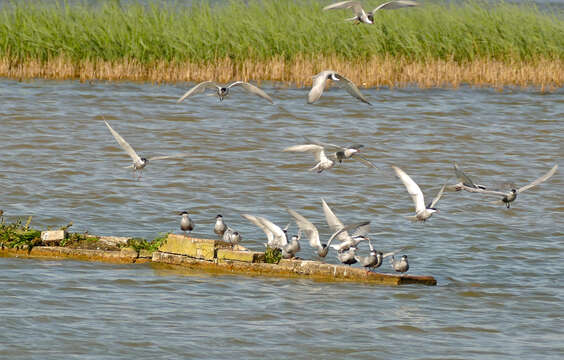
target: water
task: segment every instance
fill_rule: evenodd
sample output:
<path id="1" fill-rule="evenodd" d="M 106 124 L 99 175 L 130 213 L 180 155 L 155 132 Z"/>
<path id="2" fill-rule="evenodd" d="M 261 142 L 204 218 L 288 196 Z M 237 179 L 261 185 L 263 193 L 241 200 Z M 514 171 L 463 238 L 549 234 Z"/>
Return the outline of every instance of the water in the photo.
<path id="1" fill-rule="evenodd" d="M 203 95 L 175 104 L 189 84 L 158 86 L 140 83 L 81 83 L 73 81 L 20 81 L 0 80 L 0 205 L 9 221 L 32 215 L 35 228 L 57 227 L 73 221 L 72 231 L 153 238 L 161 232 L 179 231 L 177 212 L 189 208 L 196 223 L 195 234 L 210 238 L 215 215 L 222 213 L 229 225 L 243 233 L 243 245 L 261 250 L 264 235 L 239 215 L 245 213 L 264 216 L 283 226 L 291 220 L 284 208 L 293 208 L 318 225 L 323 238 L 328 236 L 319 200 L 323 196 L 343 222 L 372 220 L 374 243 L 385 251 L 407 245 L 412 274 L 435 275 L 439 286 L 378 287 L 359 284 L 326 284 L 309 281 L 206 275 L 147 265 L 113 265 L 97 263 L 0 258 L 0 359 L 112 358 L 225 358 L 227 353 L 236 358 L 354 358 L 469 359 L 532 358 L 559 359 L 564 356 L 561 316 L 564 312 L 564 291 L 560 283 L 564 268 L 564 203 L 559 195 L 564 181 L 561 167 L 550 181 L 519 195 L 510 209 L 487 203 L 495 198 L 465 193 L 447 193 L 437 206 L 442 211 L 425 224 L 412 224 L 404 218 L 413 212 L 412 200 L 389 166 L 400 166 L 418 182 L 429 201 L 452 173 L 454 159 L 479 183 L 492 186 L 509 181 L 521 186 L 539 177 L 563 158 L 564 89 L 545 94 L 532 90 L 446 89 L 363 90 L 375 106 L 359 103 L 335 87 L 325 93 L 318 105 L 305 105 L 306 89 L 289 89 L 269 83 L 262 86 L 275 100 L 275 106 L 237 91 L 222 103 Z M 306 171 L 314 164 L 313 156 L 280 152 L 284 147 L 304 142 L 303 135 L 318 137 L 328 142 L 365 144 L 363 151 L 380 169 L 371 169 L 353 160 L 319 175 Z M 126 167 L 130 158 L 118 146 L 101 119 L 105 118 L 143 156 L 190 152 L 188 158 L 150 163 L 138 182 Z M 301 256 L 311 257 L 309 246 L 304 242 Z M 387 262 L 379 271 L 390 272 Z M 326 260 L 336 262 L 332 253 Z"/>

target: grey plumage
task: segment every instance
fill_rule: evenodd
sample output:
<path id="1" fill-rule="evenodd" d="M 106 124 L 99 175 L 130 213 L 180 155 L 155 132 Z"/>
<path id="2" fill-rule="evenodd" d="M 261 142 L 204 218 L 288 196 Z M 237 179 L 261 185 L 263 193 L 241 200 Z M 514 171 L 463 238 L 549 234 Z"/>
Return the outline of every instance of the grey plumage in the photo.
<path id="1" fill-rule="evenodd" d="M 148 158 L 143 158 L 139 156 L 128 142 L 124 140 L 122 136 L 110 126 L 108 122 L 104 120 L 105 123 L 108 128 L 116 141 L 132 159 L 133 164 L 126 168 L 133 168 L 136 172 L 140 171 L 151 161 L 182 157 L 190 155 L 186 153 L 182 153 L 173 155 L 163 156 L 156 156 Z"/>
<path id="2" fill-rule="evenodd" d="M 352 81 L 336 72 L 332 70 L 326 70 L 319 73 L 312 78 L 314 78 L 312 87 L 308 95 L 308 103 L 310 104 L 316 102 L 321 96 L 325 88 L 326 82 L 330 79 L 336 82 L 339 86 L 343 87 L 349 94 L 363 102 L 369 105 L 371 105 L 364 95 L 360 92 L 358 88 Z"/>
<path id="3" fill-rule="evenodd" d="M 470 192 L 474 192 L 491 195 L 500 196 L 503 198 L 493 203 L 500 204 L 505 204 L 507 208 L 510 208 L 511 203 L 516 199 L 518 194 L 538 185 L 552 177 L 558 168 L 556 163 L 547 173 L 538 178 L 532 182 L 522 187 L 517 189 L 513 188 L 511 191 L 507 192 L 488 190 L 477 188 L 473 188 L 468 186 L 462 185 L 463 189 Z"/>
<path id="4" fill-rule="evenodd" d="M 185 232 L 190 232 L 194 229 L 195 225 L 193 221 L 190 217 L 188 211 L 184 211 L 178 214 L 182 216 L 181 220 L 180 225 L 181 230 Z"/>
<path id="5" fill-rule="evenodd" d="M 258 217 L 247 214 L 240 215 L 254 224 L 258 227 L 264 232 L 267 237 L 267 246 L 274 249 L 282 249 L 288 244 L 287 229 L 288 228 L 282 229 L 270 221 L 262 217 Z"/>
<path id="6" fill-rule="evenodd" d="M 357 262 L 356 257 L 355 259 L 357 249 L 354 247 L 352 247 L 345 251 L 337 253 L 337 257 L 340 262 L 347 265 L 351 265 Z"/>
<path id="7" fill-rule="evenodd" d="M 394 0 L 382 4 L 375 8 L 370 12 L 365 12 L 361 5 L 359 1 L 344 1 L 328 5 L 322 10 L 343 9 L 352 9 L 355 15 L 353 18 L 345 19 L 348 21 L 352 21 L 361 22 L 367 24 L 374 24 L 374 16 L 377 11 L 382 10 L 390 10 L 408 7 L 418 6 L 419 4 L 417 2 L 409 0 Z"/>
<path id="8" fill-rule="evenodd" d="M 308 170 L 319 173 L 332 168 L 335 162 L 331 160 L 325 154 L 323 146 L 318 145 L 314 144 L 305 144 L 303 145 L 297 145 L 288 147 L 283 150 L 285 152 L 309 152 L 313 153 L 316 161 L 316 165 Z"/>
<path id="9" fill-rule="evenodd" d="M 316 139 L 305 138 L 310 143 L 324 147 L 326 149 L 331 149 L 331 151 L 334 151 L 332 155 L 333 158 L 340 163 L 344 160 L 353 158 L 358 159 L 364 164 L 369 167 L 377 168 L 372 162 L 360 154 L 361 149 L 365 146 L 360 144 L 355 144 L 348 147 L 327 143 L 322 142 Z"/>
<path id="10" fill-rule="evenodd" d="M 442 187 L 434 199 L 427 205 L 425 203 L 423 194 L 420 188 L 405 172 L 398 167 L 392 165 L 395 172 L 402 182 L 411 196 L 415 206 L 415 216 L 407 217 L 413 221 L 425 221 L 432 216 L 432 214 L 438 211 L 435 207 L 442 195 L 446 187 L 446 182 Z"/>
<path id="11" fill-rule="evenodd" d="M 368 269 L 368 270 L 372 270 L 381 266 L 383 261 L 386 257 L 393 256 L 399 252 L 403 250 L 403 248 L 390 252 L 384 254 L 383 252 L 375 250 L 372 245 L 370 239 L 368 240 L 370 251 L 369 255 L 365 257 L 361 256 L 355 256 L 355 258 L 359 264 Z"/>
<path id="12" fill-rule="evenodd" d="M 214 233 L 216 233 L 217 234 L 219 238 L 223 238 L 224 235 L 228 227 L 225 223 L 221 214 L 218 214 L 216 217 L 216 222 L 214 226 Z"/>
<path id="13" fill-rule="evenodd" d="M 393 269 L 397 272 L 404 273 L 408 271 L 409 269 L 409 265 L 407 257 L 407 255 L 403 255 L 399 261 L 395 260 L 394 256 L 391 257 L 390 262 L 392 266 Z"/>
<path id="14" fill-rule="evenodd" d="M 272 98 L 261 89 L 256 86 L 251 84 L 247 82 L 239 81 L 234 82 L 226 86 L 222 86 L 212 81 L 206 81 L 198 84 L 193 87 L 189 90 L 181 97 L 177 100 L 177 104 L 181 102 L 185 99 L 191 96 L 202 93 L 209 89 L 213 89 L 216 93 L 220 101 L 221 101 L 230 94 L 230 89 L 233 87 L 240 86 L 249 93 L 260 97 L 266 100 L 273 104 Z"/>
<path id="15" fill-rule="evenodd" d="M 288 244 L 282 247 L 282 258 L 287 259 L 289 259 L 295 257 L 297 252 L 301 250 L 301 247 L 299 241 L 301 237 L 301 232 L 299 232 L 298 235 L 293 236 Z"/>

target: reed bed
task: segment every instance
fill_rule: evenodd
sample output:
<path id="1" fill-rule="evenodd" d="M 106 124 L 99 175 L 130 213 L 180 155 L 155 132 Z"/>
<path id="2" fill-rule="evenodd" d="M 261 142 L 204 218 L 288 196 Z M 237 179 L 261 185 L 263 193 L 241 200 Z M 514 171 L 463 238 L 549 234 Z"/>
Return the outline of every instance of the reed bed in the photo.
<path id="1" fill-rule="evenodd" d="M 564 21 L 561 13 L 542 12 L 531 5 L 491 4 L 473 1 L 457 5 L 438 3 L 426 4 L 418 8 L 378 13 L 374 25 L 355 25 L 342 21 L 351 14 L 348 10 L 322 12 L 322 7 L 331 2 L 265 0 L 260 1 L 230 1 L 213 6 L 204 1 L 191 6 L 175 4 L 123 5 L 113 2 L 96 5 L 57 3 L 50 5 L 31 1 L 10 3 L 0 10 L 0 76 L 15 78 L 71 78 L 165 82 L 210 80 L 227 81 L 235 79 L 278 81 L 302 86 L 311 84 L 311 75 L 328 68 L 342 72 L 364 86 L 457 86 L 464 84 L 483 86 L 538 86 L 546 90 L 564 85 Z"/>

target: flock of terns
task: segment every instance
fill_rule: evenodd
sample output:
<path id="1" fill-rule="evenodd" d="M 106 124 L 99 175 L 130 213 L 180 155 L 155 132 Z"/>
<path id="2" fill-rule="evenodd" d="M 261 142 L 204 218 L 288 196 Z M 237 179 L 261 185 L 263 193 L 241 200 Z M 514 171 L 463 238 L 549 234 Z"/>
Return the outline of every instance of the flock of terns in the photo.
<path id="1" fill-rule="evenodd" d="M 331 249 L 336 250 L 338 260 L 344 264 L 350 265 L 358 263 L 370 271 L 381 266 L 385 258 L 389 257 L 393 270 L 404 274 L 409 268 L 407 255 L 403 255 L 399 261 L 393 257 L 404 248 L 385 253 L 375 250 L 368 235 L 370 228 L 370 221 L 344 225 L 334 213 L 324 199 L 320 199 L 327 223 L 332 233 L 326 243 L 322 243 L 317 227 L 295 210 L 287 209 L 299 229 L 298 234 L 289 237 L 288 233 L 289 223 L 284 229 L 265 218 L 244 213 L 241 216 L 255 225 L 264 232 L 268 240 L 265 245 L 273 249 L 280 249 L 283 258 L 287 259 L 294 258 L 301 249 L 300 242 L 302 235 L 308 238 L 309 243 L 318 257 L 325 258 Z M 514 186 L 508 191 L 492 190 L 483 185 L 477 184 L 454 162 L 454 172 L 458 182 L 453 185 L 443 184 L 436 196 L 427 204 L 421 189 L 406 172 L 396 166 L 392 166 L 395 173 L 404 185 L 412 198 L 415 208 L 415 215 L 407 217 L 413 221 L 427 221 L 434 213 L 440 211 L 436 207 L 445 190 L 454 191 L 464 190 L 469 192 L 495 196 L 501 198 L 494 203 L 503 204 L 509 209 L 519 194 L 549 179 L 556 171 L 559 165 L 554 165 L 547 173 L 527 185 L 518 188 Z M 319 173 L 330 169 L 338 162 L 354 158 L 359 160 L 369 167 L 377 167 L 371 161 L 360 154 L 363 145 L 340 146 L 306 138 L 308 143 L 287 147 L 284 152 L 308 152 L 314 155 L 316 163 L 310 170 Z M 325 70 L 314 76 L 313 84 L 306 101 L 311 104 L 320 98 L 329 80 L 341 84 L 350 95 L 367 104 L 371 104 L 353 82 L 335 71 Z M 254 85 L 243 81 L 237 81 L 225 86 L 220 85 L 212 81 L 205 81 L 194 86 L 177 100 L 180 102 L 194 95 L 203 93 L 207 90 L 213 90 L 221 101 L 229 95 L 232 88 L 239 87 L 272 103 L 273 99 L 261 89 Z M 324 10 L 351 8 L 356 16 L 348 20 L 372 25 L 376 11 L 416 6 L 416 1 L 402 0 L 386 2 L 367 14 L 357 1 L 345 1 L 326 6 Z M 130 145 L 104 120 L 106 125 L 117 142 L 132 159 L 132 164 L 127 168 L 133 168 L 139 180 L 141 171 L 150 161 L 183 157 L 189 154 L 179 154 L 146 158 L 140 157 Z M 225 223 L 222 215 L 217 215 L 214 230 L 220 239 L 234 245 L 239 244 L 242 238 L 240 233 L 234 230 Z M 186 210 L 181 214 L 180 229 L 185 232 L 191 232 L 196 226 Z M 370 251 L 366 257 L 357 255 L 359 244 L 365 240 L 368 244 Z"/>

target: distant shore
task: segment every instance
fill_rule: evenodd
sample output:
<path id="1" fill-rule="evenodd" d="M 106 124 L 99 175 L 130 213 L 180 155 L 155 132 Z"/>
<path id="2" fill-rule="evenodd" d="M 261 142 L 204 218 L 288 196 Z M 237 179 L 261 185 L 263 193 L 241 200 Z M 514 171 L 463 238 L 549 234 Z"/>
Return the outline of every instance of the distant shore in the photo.
<path id="1" fill-rule="evenodd" d="M 529 5 L 500 4 L 492 6 L 480 1 L 459 5 L 426 4 L 417 8 L 380 12 L 372 25 L 355 25 L 343 20 L 351 15 L 349 10 L 321 11 L 326 2 L 285 2 L 265 0 L 264 1 L 234 2 L 212 6 L 205 2 L 192 6 L 157 4 L 145 6 L 135 4 L 122 6 L 112 2 L 96 6 L 60 3 L 56 6 L 30 2 L 4 5 L 0 10 L 0 76 L 17 79 L 37 78 L 95 80 L 127 80 L 157 82 L 175 82 L 213 80 L 224 82 L 235 80 L 274 81 L 297 87 L 311 85 L 311 76 L 325 69 L 335 69 L 363 87 L 457 87 L 461 85 L 500 87 L 508 86 L 540 88 L 547 91 L 564 86 L 564 20 L 559 14 L 542 12 Z"/>

